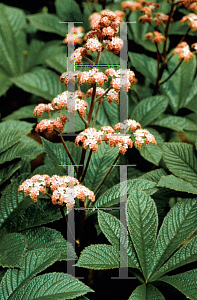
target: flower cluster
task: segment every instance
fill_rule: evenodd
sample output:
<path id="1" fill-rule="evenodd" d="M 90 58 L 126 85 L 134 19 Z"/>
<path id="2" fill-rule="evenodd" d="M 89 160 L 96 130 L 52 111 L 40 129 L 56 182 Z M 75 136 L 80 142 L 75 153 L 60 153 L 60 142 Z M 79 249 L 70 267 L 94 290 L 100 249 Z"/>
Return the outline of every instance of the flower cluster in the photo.
<path id="1" fill-rule="evenodd" d="M 63 41 L 64 44 L 73 45 L 73 41 L 76 44 L 80 44 L 84 41 L 83 40 L 82 38 L 84 34 L 83 31 L 84 33 L 84 28 L 80 26 L 81 27 L 75 27 L 71 28 L 71 30 L 68 34 Z"/>
<path id="2" fill-rule="evenodd" d="M 124 70 L 120 69 L 116 71 L 114 69 L 110 68 L 105 71 L 105 75 L 109 75 L 113 78 L 110 84 L 114 89 L 117 93 L 118 92 L 120 91 L 120 87 L 123 87 L 124 91 L 128 91 L 129 87 L 130 89 L 131 84 L 136 82 L 138 80 L 136 80 L 134 72 L 129 70 Z"/>
<path id="3" fill-rule="evenodd" d="M 35 129 L 36 132 L 42 132 L 47 129 L 48 134 L 49 133 L 51 133 L 55 130 L 53 129 L 58 129 L 61 133 L 63 130 L 63 128 L 67 120 L 69 121 L 69 117 L 68 119 L 67 116 L 63 115 L 61 115 L 55 119 L 44 119 L 38 124 L 37 125 Z"/>
<path id="4" fill-rule="evenodd" d="M 91 70 L 83 72 L 82 73 L 78 75 L 79 83 L 81 85 L 85 82 L 87 82 L 88 85 L 92 84 L 97 83 L 100 85 L 98 86 L 103 86 L 104 82 L 106 82 L 108 81 L 108 77 L 102 72 L 99 72 L 97 68 L 92 68 Z"/>
<path id="5" fill-rule="evenodd" d="M 47 175 L 36 175 L 31 178 L 26 180 L 19 186 L 18 191 L 20 192 L 24 191 L 25 195 L 29 195 L 33 201 L 37 202 L 37 197 L 41 191 L 41 193 L 49 195 L 53 204 L 56 205 L 56 204 L 61 205 L 66 204 L 68 210 L 71 210 L 75 202 L 75 197 L 76 197 L 83 202 L 87 196 L 91 201 L 95 201 L 94 193 L 84 186 L 80 184 L 78 180 L 73 177 L 67 176 L 62 176 L 62 177 L 55 175 L 51 177 Z M 52 192 L 52 196 L 48 194 L 46 188 L 50 188 Z"/>
<path id="6" fill-rule="evenodd" d="M 143 143 L 146 145 L 150 144 L 148 143 L 153 143 L 155 145 L 157 144 L 155 140 L 155 137 L 147 130 L 137 129 L 133 134 L 135 137 L 135 141 L 136 139 L 135 143 L 138 149 L 140 149 Z"/>
<path id="7" fill-rule="evenodd" d="M 154 136 L 150 132 L 146 130 L 142 130 L 140 124 L 134 120 L 129 119 L 121 123 L 116 124 L 113 129 L 111 126 L 104 126 L 97 132 L 95 128 L 90 128 L 86 129 L 77 136 L 75 140 L 75 145 L 79 147 L 79 142 L 82 142 L 82 147 L 86 150 L 88 145 L 95 153 L 98 149 L 98 145 L 100 145 L 103 141 L 111 147 L 116 147 L 118 144 L 119 148 L 120 154 L 125 154 L 128 148 L 133 148 L 133 142 L 131 138 L 129 133 L 128 135 L 129 130 L 132 132 L 135 138 L 135 143 L 138 149 L 140 149 L 142 144 L 148 145 L 150 143 L 156 144 Z M 115 131 L 118 130 L 118 132 Z"/>
<path id="8" fill-rule="evenodd" d="M 181 43 L 177 45 L 177 46 L 173 52 L 173 54 L 174 54 L 178 53 L 179 55 L 179 60 L 181 61 L 183 59 L 187 62 L 192 59 L 194 59 L 194 55 L 193 54 L 190 50 L 189 45 L 185 42 L 181 42 Z"/>
<path id="9" fill-rule="evenodd" d="M 79 74 L 82 74 L 80 73 L 82 72 L 78 71 L 73 72 L 69 71 L 64 73 L 60 76 L 60 82 L 64 82 L 65 86 L 68 86 L 68 83 L 69 81 L 73 83 L 74 85 L 77 82 L 75 78 L 76 76 L 78 79 Z"/>
<path id="10" fill-rule="evenodd" d="M 53 109 L 54 111 L 54 109 L 51 103 L 47 104 L 40 104 L 37 106 L 35 108 L 33 112 L 33 115 L 36 116 L 41 117 L 43 112 L 45 112 L 50 113 Z"/>
<path id="11" fill-rule="evenodd" d="M 189 29 L 190 27 L 192 31 L 193 31 L 197 30 L 197 15 L 193 13 L 189 14 L 183 17 L 180 21 L 181 24 L 183 24 L 183 22 L 187 22 L 189 25 Z"/>
<path id="12" fill-rule="evenodd" d="M 193 48 L 197 54 L 197 43 L 195 43 L 191 45 L 191 48 Z"/>
<path id="13" fill-rule="evenodd" d="M 87 33 L 85 37 L 86 43 L 83 47 L 76 49 L 70 58 L 71 63 L 75 62 L 78 64 L 82 64 L 81 59 L 86 55 L 88 50 L 92 53 L 96 51 L 99 53 L 106 49 L 114 52 L 112 53 L 118 54 L 123 46 L 123 40 L 115 36 L 118 34 L 119 28 L 120 23 L 125 15 L 126 14 L 120 11 L 113 12 L 109 10 L 102 10 L 101 13 L 96 12 L 91 15 L 89 19 L 91 26 L 91 30 Z"/>
<path id="14" fill-rule="evenodd" d="M 150 38 L 148 39 L 152 39 L 152 42 L 155 43 L 160 44 L 164 41 L 166 41 L 166 38 L 163 36 L 162 35 L 160 32 L 156 31 L 152 33 L 150 32 L 145 35 L 145 39 Z"/>

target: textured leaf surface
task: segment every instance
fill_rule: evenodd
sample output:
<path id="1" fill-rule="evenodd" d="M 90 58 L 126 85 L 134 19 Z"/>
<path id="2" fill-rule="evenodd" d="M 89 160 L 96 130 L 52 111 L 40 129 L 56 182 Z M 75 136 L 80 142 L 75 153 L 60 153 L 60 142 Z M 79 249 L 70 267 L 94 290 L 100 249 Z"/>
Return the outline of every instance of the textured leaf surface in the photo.
<path id="1" fill-rule="evenodd" d="M 143 158 L 154 164 L 158 166 L 160 161 L 161 160 L 163 151 L 162 150 L 163 144 L 163 140 L 161 136 L 155 129 L 149 128 L 147 127 L 146 129 L 152 134 L 153 134 L 157 143 L 157 145 L 156 146 L 151 143 L 145 146 L 146 145 L 142 145 L 141 149 L 139 151 Z"/>
<path id="2" fill-rule="evenodd" d="M 171 106 L 174 113 L 178 113 L 176 112 L 185 105 L 185 100 L 187 97 L 191 88 L 193 78 L 195 73 L 196 65 L 195 58 L 194 60 L 190 60 L 187 64 L 183 63 L 180 65 L 176 72 L 176 76 L 173 76 L 166 82 L 160 87 L 163 94 L 169 96 L 169 101 Z M 173 56 L 169 62 L 169 70 L 171 74 L 179 63 L 178 56 L 177 54 Z"/>
<path id="3" fill-rule="evenodd" d="M 20 76 L 13 78 L 12 77 L 12 82 L 20 88 L 28 92 L 44 98 L 45 99 L 52 101 L 57 95 L 62 93 L 65 89 L 64 85 L 61 84 L 59 80 L 59 76 L 52 71 L 46 69 L 42 67 L 36 67 L 30 72 L 24 74 Z"/>
<path id="4" fill-rule="evenodd" d="M 37 299 L 42 300 L 48 299 L 46 300 L 65 299 L 73 299 L 77 297 L 85 294 L 89 292 L 93 292 L 94 291 L 77 279 L 73 277 L 69 274 L 63 273 L 51 273 L 47 274 L 41 275 L 34 278 L 25 285 L 16 293 L 14 297 L 10 297 L 10 300 L 18 299 L 19 300 L 33 300 Z"/>
<path id="5" fill-rule="evenodd" d="M 119 250 L 118 250 L 112 246 L 103 244 L 101 245 L 91 245 L 87 247 L 83 250 L 77 263 L 75 266 L 91 269 L 98 270 L 111 269 L 115 268 L 119 268 Z M 125 260 L 125 267 L 127 263 Z"/>
<path id="6" fill-rule="evenodd" d="M 48 248 L 54 249 L 61 250 L 61 255 L 59 259 L 57 260 L 72 260 L 77 259 L 74 249 L 71 243 L 70 243 L 64 239 L 60 232 L 59 232 L 54 229 L 49 228 L 45 227 L 38 227 L 40 228 L 35 228 L 24 231 L 23 230 L 23 234 L 27 237 L 28 241 L 28 251 L 31 250 L 41 249 Z"/>
<path id="7" fill-rule="evenodd" d="M 0 251 L 0 266 L 5 267 L 16 267 L 21 268 L 21 265 L 24 253 L 25 253 L 27 245 L 27 240 L 22 234 L 16 233 L 12 233 L 6 235 L 1 238 Z"/>
<path id="8" fill-rule="evenodd" d="M 171 172 L 175 175 L 189 182 L 195 186 L 197 186 L 197 160 L 194 153 L 194 147 L 191 145 L 184 143 L 164 143 L 163 150 L 164 151 L 163 158 L 166 165 Z"/>
<path id="9" fill-rule="evenodd" d="M 162 175 L 163 176 L 167 175 L 167 174 L 164 169 L 160 168 L 161 169 L 158 169 L 148 172 L 141 176 L 140 177 L 139 179 L 142 179 L 152 181 L 158 183 Z"/>
<path id="10" fill-rule="evenodd" d="M 160 279 L 160 280 L 170 284 L 171 285 L 176 288 L 181 292 L 188 298 L 192 300 L 196 300 L 197 298 L 197 287 L 196 283 L 197 277 L 197 269 L 196 269 L 176 275 L 172 276 L 165 276 Z"/>
<path id="11" fill-rule="evenodd" d="M 135 119 L 135 120 L 140 123 L 142 127 L 146 126 L 159 116 L 161 113 L 165 111 L 168 105 L 168 100 L 166 96 L 161 96 L 163 95 L 159 96 L 154 96 L 144 99 L 136 105 L 136 106 L 132 112 L 130 119 Z"/>
<path id="12" fill-rule="evenodd" d="M 45 60 L 48 65 L 52 68 L 61 73 L 65 72 L 67 68 L 67 55 L 66 57 L 65 53 L 59 53 L 50 57 Z"/>
<path id="13" fill-rule="evenodd" d="M 21 165 L 21 161 L 18 161 L 13 163 L 8 166 L 6 165 L 8 164 L 3 164 L 5 165 L 1 166 L 0 175 L 0 184 L 4 183 L 7 179 L 8 179 L 19 169 Z"/>
<path id="14" fill-rule="evenodd" d="M 9 269 L 4 276 L 0 285 L 0 296 L 2 300 L 11 299 L 17 299 L 16 296 L 17 292 L 31 279 L 36 275 L 44 270 L 51 265 L 56 261 L 57 261 L 61 254 L 61 251 L 56 249 L 42 249 L 34 251 L 28 251 L 24 257 L 21 269 Z"/>
<path id="15" fill-rule="evenodd" d="M 131 242 L 129 244 L 127 241 L 128 237 L 127 235 L 127 231 L 123 224 L 114 216 L 108 213 L 103 212 L 99 210 L 98 213 L 98 217 L 99 225 L 102 231 L 105 235 L 108 240 L 113 246 L 119 250 L 120 244 L 121 244 L 124 249 L 123 251 L 128 251 L 130 257 L 129 262 L 129 267 L 138 268 L 140 268 L 138 260 L 133 246 Z"/>
<path id="16" fill-rule="evenodd" d="M 157 288 L 150 284 L 147 285 L 145 284 L 138 286 L 131 295 L 128 300 L 165 300 L 164 296 L 161 293 Z"/>
<path id="17" fill-rule="evenodd" d="M 172 129 L 173 130 L 180 132 L 180 131 L 189 130 L 197 130 L 197 125 L 192 121 L 184 117 L 175 116 L 169 115 L 165 115 L 165 117 L 160 120 L 156 120 L 154 123 L 154 125 L 160 126 Z"/>
<path id="18" fill-rule="evenodd" d="M 5 75 L 3 70 L 2 70 L 0 66 L 0 96 L 4 95 L 10 87 L 12 84 L 12 83 L 9 78 L 9 76 Z"/>
<path id="19" fill-rule="evenodd" d="M 159 232 L 156 242 L 155 249 L 153 257 L 152 267 L 150 271 L 150 276 L 162 266 L 162 265 L 179 246 L 196 230 L 197 226 L 197 221 L 196 217 L 197 209 L 197 199 L 183 199 L 182 201 L 173 206 L 165 218 Z"/>
<path id="20" fill-rule="evenodd" d="M 178 178 L 173 175 L 169 175 L 167 176 L 162 176 L 160 180 L 157 185 L 158 186 L 160 187 L 164 187 L 178 191 L 190 193 L 195 194 L 197 194 L 197 188 L 195 187 L 191 184 L 180 178 Z"/>
<path id="21" fill-rule="evenodd" d="M 57 13 L 60 18 L 65 21 L 83 21 L 83 15 L 82 15 L 78 4 L 73 0 L 57 0 L 55 1 L 56 11 Z"/>
<path id="22" fill-rule="evenodd" d="M 157 279 L 163 275 L 173 270 L 197 260 L 197 236 L 195 236 L 195 237 L 177 251 L 161 268 L 152 276 L 150 280 L 153 281 Z"/>
<path id="23" fill-rule="evenodd" d="M 114 186 L 110 189 L 109 189 L 99 197 L 99 199 L 91 206 L 94 208 L 108 207 L 113 206 L 116 204 L 120 203 L 120 198 L 128 194 L 126 193 L 131 193 L 133 189 L 137 187 L 140 189 L 144 190 L 149 194 L 150 194 L 154 191 L 155 193 L 155 185 L 157 184 L 151 181 L 140 179 L 134 179 L 132 180 L 128 180 L 120 183 Z M 87 214 L 88 215 L 92 213 L 91 211 L 88 211 Z"/>
<path id="24" fill-rule="evenodd" d="M 30 132 L 34 124 L 30 124 L 30 123 L 22 121 L 20 121 L 8 120 L 10 121 L 2 122 L 0 125 L 1 144 L 0 149 L 0 153 L 6 150 L 18 142 L 25 135 Z"/>
<path id="25" fill-rule="evenodd" d="M 33 111 L 35 107 L 35 105 L 26 105 L 28 106 L 24 106 L 20 108 L 4 118 L 2 119 L 4 120 L 8 120 L 10 119 L 17 120 L 31 118 L 37 118 L 33 116 Z"/>
<path id="26" fill-rule="evenodd" d="M 27 17 L 30 22 L 35 28 L 40 30 L 43 31 L 54 33 L 58 34 L 64 37 L 66 36 L 67 32 L 67 24 L 60 24 L 59 21 L 60 21 L 58 17 L 56 15 L 48 13 L 36 13 L 38 14 L 34 14 Z"/>
<path id="27" fill-rule="evenodd" d="M 87 186 L 89 189 L 94 191 L 99 184 L 102 180 L 114 161 L 114 158 L 118 155 L 119 151 L 119 147 L 113 148 L 115 147 L 108 147 L 110 146 L 103 142 L 102 143 L 98 148 L 98 150 L 96 153 L 92 153 L 91 159 L 88 168 L 86 175 L 85 186 Z"/>
<path id="28" fill-rule="evenodd" d="M 157 209 L 155 204 L 151 197 L 147 195 L 142 191 L 138 189 L 134 189 L 130 195 L 129 193 L 128 202 L 128 226 L 130 235 L 134 246 L 137 253 L 144 276 L 146 279 L 151 266 L 153 252 L 156 238 L 158 223 Z"/>

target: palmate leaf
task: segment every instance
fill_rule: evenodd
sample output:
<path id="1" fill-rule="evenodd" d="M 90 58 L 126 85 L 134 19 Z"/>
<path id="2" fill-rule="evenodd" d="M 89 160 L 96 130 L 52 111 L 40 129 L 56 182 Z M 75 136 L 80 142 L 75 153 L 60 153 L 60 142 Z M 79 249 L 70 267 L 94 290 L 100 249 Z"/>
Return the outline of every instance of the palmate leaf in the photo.
<path id="1" fill-rule="evenodd" d="M 157 185 L 157 186 L 162 187 L 164 187 L 178 191 L 190 193 L 195 194 L 197 194 L 197 187 L 195 187 L 191 184 L 180 178 L 178 178 L 173 175 L 169 175 L 167 176 L 162 176 L 160 180 Z"/>
<path id="2" fill-rule="evenodd" d="M 39 300 L 46 299 L 50 300 L 63 299 L 73 299 L 77 297 L 88 293 L 89 292 L 94 292 L 93 290 L 77 279 L 69 274 L 63 273 L 50 273 L 35 277 L 30 281 L 29 281 L 16 292 L 14 296 L 9 298 L 11 300 L 17 299 L 20 300 L 34 300 L 38 299 Z"/>
<path id="3" fill-rule="evenodd" d="M 20 121 L 8 120 L 10 121 L 2 122 L 0 125 L 1 144 L 0 149 L 0 153 L 4 152 L 6 150 L 18 142 L 25 135 L 31 131 L 34 124 L 31 124 L 27 122 L 21 121 Z"/>
<path id="4" fill-rule="evenodd" d="M 197 279 L 197 269 L 192 269 L 194 270 L 189 271 L 179 274 L 171 276 L 165 276 L 160 279 L 159 280 L 163 281 L 171 285 L 176 288 L 181 292 L 188 298 L 191 300 L 196 300 L 197 298 L 197 287 L 196 283 Z"/>
<path id="5" fill-rule="evenodd" d="M 77 263 L 75 266 L 91 269 L 98 270 L 103 270 L 108 269 L 119 268 L 119 250 L 116 248 L 110 245 L 106 245 L 102 244 L 103 245 L 91 245 L 87 247 L 83 250 Z M 127 266 L 127 262 L 125 259 L 124 265 L 125 263 L 125 267 Z"/>
<path id="6" fill-rule="evenodd" d="M 187 244 L 180 248 L 164 265 L 151 277 L 149 281 L 154 281 L 156 280 L 165 274 L 173 270 L 197 260 L 197 236 L 194 237 L 194 238 L 190 240 Z"/>
<path id="7" fill-rule="evenodd" d="M 145 190 L 148 194 L 152 194 L 156 191 L 155 189 L 156 183 L 151 181 L 140 179 L 131 179 L 133 180 L 128 180 L 118 184 L 109 189 L 103 194 L 102 194 L 96 202 L 89 206 L 94 209 L 95 208 L 110 207 L 120 203 L 120 198 L 128 194 L 126 193 L 131 193 L 133 189 L 137 187 L 140 189 Z M 88 216 L 96 212 L 92 210 L 90 210 L 86 212 L 87 216 Z"/>
<path id="8" fill-rule="evenodd" d="M 152 121 L 158 117 L 161 113 L 165 111 L 168 105 L 168 98 L 165 96 L 162 95 L 158 96 L 154 96 L 144 99 L 136 105 L 130 117 L 130 119 L 134 119 L 141 124 L 142 127 L 144 127 L 151 123 Z"/>
<path id="9" fill-rule="evenodd" d="M 21 268 L 22 261 L 27 247 L 27 240 L 22 234 L 16 233 L 12 233 L 6 235 L 1 238 L 0 251 L 0 266 L 5 267 L 16 267 Z"/>
<path id="10" fill-rule="evenodd" d="M 165 218 L 159 232 L 156 242 L 151 268 L 149 271 L 149 278 L 155 273 L 170 256 L 175 250 L 177 250 L 180 245 L 196 230 L 197 226 L 197 221 L 196 217 L 197 209 L 197 199 L 184 199 L 173 206 Z"/>
<path id="11" fill-rule="evenodd" d="M 115 157 L 117 156 L 119 152 L 119 148 L 117 146 L 116 148 L 112 147 L 103 142 L 98 148 L 98 150 L 96 153 L 92 153 L 92 154 L 88 168 L 85 179 L 85 186 L 94 191 L 102 180 L 111 166 L 113 162 Z"/>
<path id="12" fill-rule="evenodd" d="M 125 251 L 129 250 L 128 251 L 128 255 L 129 255 L 128 259 L 129 261 L 128 266 L 131 267 L 140 269 L 140 267 L 132 242 L 130 241 L 127 242 L 127 238 L 128 238 L 126 229 L 120 221 L 116 217 L 104 212 L 99 210 L 98 213 L 98 217 L 99 225 L 102 231 L 110 243 L 119 250 L 120 244 L 123 246 Z"/>
<path id="13" fill-rule="evenodd" d="M 153 251 L 154 249 L 157 232 L 158 224 L 158 220 L 157 209 L 155 204 L 152 198 L 139 189 L 135 189 L 129 194 L 128 201 L 128 227 L 131 238 L 137 254 L 144 277 L 147 279 L 150 268 L 151 268 Z"/>
<path id="14" fill-rule="evenodd" d="M 27 237 L 28 241 L 28 251 L 32 250 L 43 249 L 47 248 L 60 250 L 61 251 L 61 255 L 58 259 L 59 261 L 64 260 L 72 260 L 77 259 L 74 249 L 71 243 L 70 243 L 64 239 L 60 232 L 57 231 L 53 229 L 45 227 L 38 227 L 40 228 L 35 228 L 23 231 L 23 234 Z"/>
<path id="15" fill-rule="evenodd" d="M 161 293 L 157 288 L 150 284 L 146 284 L 144 283 L 136 288 L 131 295 L 128 300 L 165 300 L 164 296 Z"/>
<path id="16" fill-rule="evenodd" d="M 44 98 L 45 99 L 52 101 L 57 95 L 62 93 L 65 89 L 64 85 L 62 85 L 59 81 L 59 76 L 52 71 L 44 68 L 45 67 L 37 67 L 32 70 L 32 71 L 11 79 L 14 84 L 20 88 L 28 92 Z"/>
<path id="17" fill-rule="evenodd" d="M 164 143 L 163 150 L 163 158 L 166 165 L 171 172 L 175 175 L 189 182 L 193 185 L 197 187 L 197 159 L 196 159 L 193 146 L 185 143 Z"/>

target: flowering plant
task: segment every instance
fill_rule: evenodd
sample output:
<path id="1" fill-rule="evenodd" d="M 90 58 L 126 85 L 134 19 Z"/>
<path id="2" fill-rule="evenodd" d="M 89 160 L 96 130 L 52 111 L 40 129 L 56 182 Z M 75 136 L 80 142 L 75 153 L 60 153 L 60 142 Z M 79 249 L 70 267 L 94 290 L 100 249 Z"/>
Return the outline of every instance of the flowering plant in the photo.
<path id="1" fill-rule="evenodd" d="M 0 249 L 0 299 L 87 299 L 84 295 L 95 290 L 99 296 L 94 270 L 120 269 L 119 279 L 138 279 L 141 285 L 133 287 L 133 291 L 126 285 L 125 299 L 163 299 L 178 290 L 184 298 L 196 299 L 196 269 L 187 270 L 178 269 L 196 261 L 197 160 L 196 155 L 197 126 L 196 121 L 196 38 L 194 34 L 196 30 L 196 1 L 175 1 L 149 2 L 144 0 L 112 2 L 106 7 L 106 1 L 84 2 L 81 9 L 75 0 L 68 0 L 68 12 L 61 11 L 63 0 L 56 3 L 57 12 L 62 21 L 76 21 L 71 13 L 75 7 L 79 16 L 88 16 L 89 28 L 84 17 L 84 26 L 72 27 L 68 24 L 68 33 L 62 42 L 70 54 L 67 70 L 63 70 L 65 63 L 60 63 L 66 54 L 61 52 L 46 58 L 45 63 L 61 73 L 56 93 L 49 94 L 52 71 L 41 67 L 12 80 L 19 86 L 26 76 L 25 90 L 46 98 L 35 105 L 30 105 L 32 118 L 38 119 L 33 132 L 39 139 L 40 145 L 27 135 L 34 125 L 24 121 L 15 121 L 16 113 L 5 117 L 0 126 L 2 141 L 0 152 L 2 194 L 0 205 L 0 235 L 2 242 Z M 56 22 L 58 16 L 46 13 L 27 16 L 30 23 L 40 30 L 55 32 L 50 22 Z M 127 40 L 122 26 L 127 22 L 129 42 L 143 46 L 144 52 L 153 51 L 151 56 L 133 52 L 128 42 L 127 68 L 123 68 Z M 55 272 L 35 276 L 59 260 L 67 273 Z M 32 161 L 42 152 L 46 154 L 41 165 L 32 169 Z M 79 275 L 82 268 L 88 269 L 84 283 L 75 277 L 75 268 Z M 184 33 L 175 45 L 171 47 L 172 35 L 179 29 L 178 37 Z M 188 9 L 194 12 L 186 15 L 177 21 L 176 11 L 185 13 Z M 19 119 L 27 116 L 26 110 L 18 109 Z M 47 80 L 47 88 L 42 92 L 39 84 Z M 95 235 L 89 238 L 89 227 Z M 33 80 L 41 75 L 38 85 Z M 43 226 L 50 226 L 53 221 L 55 229 Z M 57 80 L 57 74 L 53 74 L 53 80 Z M 47 44 L 44 54 L 49 49 Z M 3 10 L 9 9 L 3 5 Z"/>

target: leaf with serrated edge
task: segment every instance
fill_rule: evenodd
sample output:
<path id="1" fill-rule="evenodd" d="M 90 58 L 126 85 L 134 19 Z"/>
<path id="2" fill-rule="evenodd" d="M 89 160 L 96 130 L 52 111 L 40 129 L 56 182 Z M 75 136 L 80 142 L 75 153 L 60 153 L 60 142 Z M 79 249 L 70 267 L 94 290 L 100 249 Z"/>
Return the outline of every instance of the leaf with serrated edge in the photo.
<path id="1" fill-rule="evenodd" d="M 163 150 L 163 158 L 165 163 L 169 170 L 175 175 L 179 177 L 188 181 L 197 187 L 197 160 L 194 151 L 194 147 L 191 145 L 184 143 L 164 143 Z"/>
<path id="2" fill-rule="evenodd" d="M 157 209 L 155 203 L 151 197 L 147 195 L 142 191 L 138 189 L 134 189 L 130 195 L 129 193 L 128 202 L 128 225 L 130 236 L 138 256 L 138 257 L 145 279 L 147 278 L 149 270 L 150 270 L 152 261 L 152 257 L 156 239 L 158 224 L 158 220 Z"/>
<path id="3" fill-rule="evenodd" d="M 189 271 L 179 274 L 172 276 L 165 276 L 158 280 L 163 281 L 171 285 L 177 289 L 182 293 L 188 298 L 191 300 L 196 300 L 197 298 L 197 287 L 196 283 L 197 279 L 197 269 L 192 269 L 194 270 Z"/>
<path id="4" fill-rule="evenodd" d="M 77 263 L 75 266 L 91 269 L 98 270 L 103 270 L 108 269 L 119 268 L 119 250 L 112 246 L 103 244 L 101 245 L 97 244 L 99 245 L 91 245 L 85 248 L 82 252 Z M 127 266 L 127 262 L 125 260 L 125 267 Z"/>
<path id="5" fill-rule="evenodd" d="M 161 293 L 157 288 L 150 284 L 142 284 L 135 289 L 131 295 L 128 300 L 161 300 L 165 300 L 164 296 Z"/>
<path id="6" fill-rule="evenodd" d="M 45 299 L 49 300 L 60 299 L 73 299 L 77 297 L 85 294 L 89 292 L 93 292 L 94 291 L 77 279 L 69 274 L 63 273 L 50 273 L 35 277 L 29 281 L 16 293 L 14 297 L 10 297 L 9 300 L 34 300 L 39 299 L 37 300 Z"/>
<path id="7" fill-rule="evenodd" d="M 127 242 L 127 231 L 123 224 L 116 217 L 104 212 L 99 210 L 98 213 L 98 217 L 99 225 L 102 231 L 103 232 L 110 243 L 119 250 L 120 244 L 122 245 L 124 249 L 123 250 L 127 252 L 129 249 L 129 256 L 131 256 L 131 258 L 129 261 L 129 267 L 138 268 L 140 268 L 138 260 L 133 246 L 131 242 L 131 240 L 129 244 Z"/>
<path id="8" fill-rule="evenodd" d="M 5 267 L 16 267 L 21 268 L 21 265 L 24 253 L 25 253 L 27 245 L 27 240 L 22 234 L 16 233 L 12 233 L 6 235 L 1 238 L 0 253 L 0 266 Z"/>
<path id="9" fill-rule="evenodd" d="M 178 247 L 196 230 L 197 226 L 197 220 L 196 216 L 197 212 L 197 199 L 184 199 L 175 205 L 174 205 L 164 219 L 157 238 L 153 258 L 152 265 L 149 273 L 149 277 L 155 273 L 163 264 Z"/>
<path id="10" fill-rule="evenodd" d="M 197 188 L 193 186 L 193 185 L 180 178 L 176 177 L 174 175 L 170 175 L 166 176 L 162 176 L 160 180 L 156 186 L 163 187 L 171 189 L 178 191 L 190 193 L 195 194 L 197 194 Z"/>
<path id="11" fill-rule="evenodd" d="M 171 271 L 185 265 L 196 261 L 197 259 L 197 236 L 196 236 L 185 245 L 178 250 L 167 262 L 151 277 L 149 281 L 154 281 L 158 279 L 158 278 Z"/>

